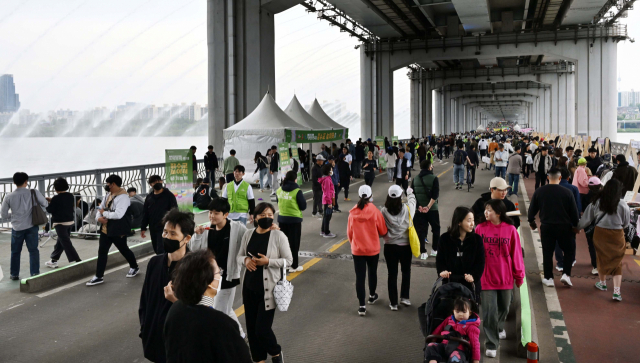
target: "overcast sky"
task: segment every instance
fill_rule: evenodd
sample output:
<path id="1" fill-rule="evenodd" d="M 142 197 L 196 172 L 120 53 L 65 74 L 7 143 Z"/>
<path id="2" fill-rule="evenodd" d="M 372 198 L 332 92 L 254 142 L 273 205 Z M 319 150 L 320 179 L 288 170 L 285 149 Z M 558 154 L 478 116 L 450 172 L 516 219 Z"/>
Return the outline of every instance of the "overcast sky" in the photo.
<path id="1" fill-rule="evenodd" d="M 207 87 L 206 0 L 118 0 L 102 1 L 80 0 L 0 0 L 0 72 L 13 74 L 23 108 L 38 111 L 63 108 L 77 110 L 98 106 L 113 107 L 128 101 L 155 104 L 196 102 L 203 105 L 207 102 Z M 281 107 L 286 107 L 295 91 L 303 105 L 309 104 L 316 95 L 319 100 L 340 100 L 347 103 L 348 110 L 360 113 L 359 51 L 354 49 L 357 41 L 298 6 L 276 16 L 276 100 Z M 640 46 L 627 42 L 618 44 L 618 71 L 622 79 L 621 90 L 640 89 L 640 73 L 636 70 L 640 55 Z M 409 85 L 405 69 L 394 72 L 396 130 L 408 130 Z M 640 41 L 640 12 L 636 9 L 624 22 L 631 24 L 629 34 Z"/>

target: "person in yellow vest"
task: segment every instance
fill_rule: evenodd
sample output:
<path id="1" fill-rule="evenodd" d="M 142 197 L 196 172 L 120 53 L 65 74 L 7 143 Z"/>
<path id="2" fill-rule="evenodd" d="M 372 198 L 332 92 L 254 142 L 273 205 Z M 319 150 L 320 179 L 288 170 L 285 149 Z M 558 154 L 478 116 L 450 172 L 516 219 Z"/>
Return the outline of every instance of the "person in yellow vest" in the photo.
<path id="1" fill-rule="evenodd" d="M 285 176 L 282 187 L 277 190 L 276 195 L 279 210 L 278 223 L 281 231 L 287 236 L 293 259 L 292 265 L 288 269 L 290 273 L 302 271 L 303 267 L 298 265 L 298 252 L 300 248 L 301 233 L 303 217 L 302 211 L 306 209 L 307 203 L 303 193 L 297 183 L 297 173 L 294 171 L 288 171 Z"/>
<path id="2" fill-rule="evenodd" d="M 249 215 L 249 222 L 253 224 L 253 213 L 255 206 L 255 201 L 253 191 L 250 184 L 243 180 L 245 173 L 245 168 L 241 165 L 235 165 L 233 172 L 234 178 L 233 182 L 227 183 L 222 193 L 222 198 L 227 199 L 230 205 L 229 220 L 239 221 L 245 225 L 247 222 L 247 212 Z"/>

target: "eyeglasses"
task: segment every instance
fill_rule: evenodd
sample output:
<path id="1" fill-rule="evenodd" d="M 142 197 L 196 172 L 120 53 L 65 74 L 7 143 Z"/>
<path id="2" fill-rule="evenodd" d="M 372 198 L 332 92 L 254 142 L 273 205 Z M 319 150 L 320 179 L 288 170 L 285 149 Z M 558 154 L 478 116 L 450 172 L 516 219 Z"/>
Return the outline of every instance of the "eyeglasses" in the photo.
<path id="1" fill-rule="evenodd" d="M 221 276 L 224 272 L 224 270 L 220 268 L 219 267 L 218 272 L 214 272 L 214 277 L 215 275 L 219 275 Z"/>

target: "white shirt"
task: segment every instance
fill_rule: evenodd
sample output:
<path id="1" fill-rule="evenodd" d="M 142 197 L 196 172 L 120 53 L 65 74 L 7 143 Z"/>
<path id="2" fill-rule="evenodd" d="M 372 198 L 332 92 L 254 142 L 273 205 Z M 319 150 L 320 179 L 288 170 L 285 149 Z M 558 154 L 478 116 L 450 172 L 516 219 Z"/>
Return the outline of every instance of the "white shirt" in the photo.
<path id="1" fill-rule="evenodd" d="M 488 144 L 486 140 L 482 140 L 480 141 L 478 146 L 480 150 L 486 150 L 488 148 Z"/>
<path id="2" fill-rule="evenodd" d="M 506 143 L 502 145 L 504 145 L 504 150 L 506 151 L 510 154 L 514 152 L 514 150 L 511 144 L 510 143 Z"/>
<path id="3" fill-rule="evenodd" d="M 535 143 L 531 142 L 533 143 L 530 143 L 529 148 L 532 153 L 536 152 L 535 151 L 538 147 Z"/>
<path id="4" fill-rule="evenodd" d="M 242 217 L 247 217 L 248 213 L 229 213 L 229 217 L 228 218 L 233 220 Z M 250 200 L 254 199 L 254 196 L 253 191 L 251 185 L 248 185 L 247 194 L 247 199 Z M 228 199 L 227 190 L 227 185 L 226 183 L 223 187 L 222 198 Z M 234 182 L 234 190 L 236 193 L 238 189 L 240 184 L 236 184 L 234 179 L 233 184 Z"/>
<path id="5" fill-rule="evenodd" d="M 345 154 L 345 161 L 348 163 L 350 168 L 351 168 L 351 164 L 353 159 L 352 160 L 352 156 L 351 154 L 347 154 L 346 156 Z"/>

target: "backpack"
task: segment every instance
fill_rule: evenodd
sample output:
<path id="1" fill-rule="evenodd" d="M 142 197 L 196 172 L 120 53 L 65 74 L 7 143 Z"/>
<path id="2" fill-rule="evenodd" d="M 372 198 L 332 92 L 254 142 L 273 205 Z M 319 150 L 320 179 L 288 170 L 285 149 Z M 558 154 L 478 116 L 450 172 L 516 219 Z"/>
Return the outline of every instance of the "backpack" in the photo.
<path id="1" fill-rule="evenodd" d="M 205 193 L 206 194 L 200 194 L 197 199 L 196 203 L 196 207 L 201 210 L 207 210 L 208 206 L 212 199 L 211 196 Z"/>
<path id="2" fill-rule="evenodd" d="M 463 150 L 459 150 L 454 153 L 454 161 L 453 161 L 455 165 L 462 165 L 464 162 L 464 155 L 462 151 Z"/>

